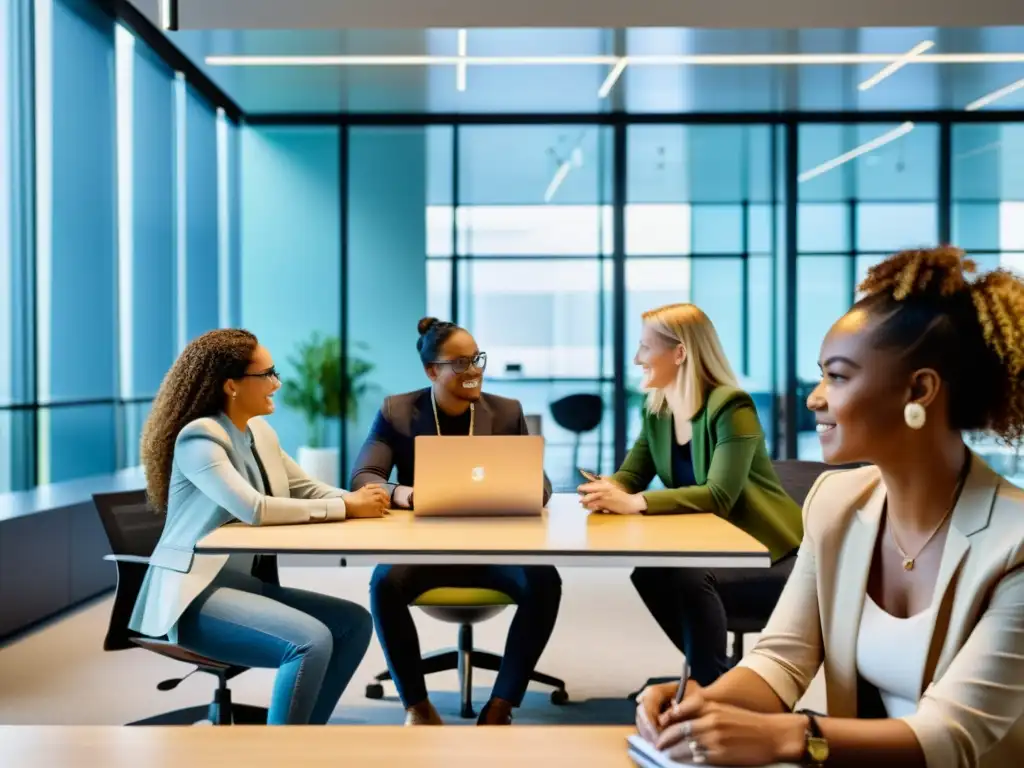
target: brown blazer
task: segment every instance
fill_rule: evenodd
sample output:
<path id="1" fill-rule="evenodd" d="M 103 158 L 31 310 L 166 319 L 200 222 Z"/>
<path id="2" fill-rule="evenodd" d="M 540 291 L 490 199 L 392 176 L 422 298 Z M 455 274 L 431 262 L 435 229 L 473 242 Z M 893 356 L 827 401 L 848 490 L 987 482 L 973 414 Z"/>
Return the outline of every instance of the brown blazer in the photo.
<path id="1" fill-rule="evenodd" d="M 938 605 L 916 713 L 905 718 L 922 746 L 928 768 L 992 768 L 1016 764 L 1024 750 L 1024 508 L 1024 492 L 997 475 L 975 454 L 963 491 L 953 513 L 936 583 Z M 804 693 L 820 666 L 824 664 L 829 715 L 850 718 L 866 714 L 865 687 L 856 666 L 856 643 L 870 565 L 882 515 L 885 493 L 878 468 L 870 467 L 824 473 L 813 486 L 803 506 L 805 534 L 794 569 L 762 637 L 741 664 L 759 674 L 791 709 Z"/>

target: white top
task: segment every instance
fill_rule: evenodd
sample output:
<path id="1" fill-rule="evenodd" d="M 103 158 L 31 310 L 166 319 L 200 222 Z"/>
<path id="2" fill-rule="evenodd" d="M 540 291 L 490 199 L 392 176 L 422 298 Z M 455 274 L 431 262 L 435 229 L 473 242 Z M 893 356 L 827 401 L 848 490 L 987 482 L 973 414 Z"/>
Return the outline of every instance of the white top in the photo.
<path id="1" fill-rule="evenodd" d="M 885 611 L 868 595 L 865 599 L 859 628 L 857 646 L 857 665 L 860 675 L 879 690 L 889 718 L 899 718 L 914 714 L 917 709 L 928 645 L 936 611 L 931 607 L 908 618 L 897 618 Z"/>

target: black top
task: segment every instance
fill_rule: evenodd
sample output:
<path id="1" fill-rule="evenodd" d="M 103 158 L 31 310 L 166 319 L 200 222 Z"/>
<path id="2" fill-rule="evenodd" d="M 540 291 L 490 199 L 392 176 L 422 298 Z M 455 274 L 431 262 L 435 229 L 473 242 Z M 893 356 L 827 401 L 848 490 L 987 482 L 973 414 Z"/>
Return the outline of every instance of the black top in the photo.
<path id="1" fill-rule="evenodd" d="M 470 409 L 467 408 L 463 413 L 457 416 L 453 416 L 449 415 L 440 408 L 437 408 L 437 425 L 434 427 L 440 426 L 441 435 L 446 436 L 456 435 L 454 436 L 468 435 L 470 427 L 471 417 Z"/>
<path id="2" fill-rule="evenodd" d="M 436 435 L 437 431 L 431 401 L 431 390 L 427 388 L 403 394 L 390 396 L 385 400 L 356 459 L 350 486 L 354 491 L 370 483 L 383 484 L 390 494 L 397 484 L 412 486 L 414 481 L 415 449 L 415 437 L 419 435 Z M 483 392 L 475 405 L 474 434 L 478 436 L 499 435 L 529 435 L 521 403 L 515 400 Z M 456 417 L 449 417 L 438 408 L 438 420 L 442 435 L 469 435 L 470 411 Z M 545 473 L 543 498 L 545 505 L 551 496 L 550 482 Z M 390 482 L 391 476 L 397 470 L 397 483 Z"/>
<path id="3" fill-rule="evenodd" d="M 673 441 L 672 456 L 672 471 L 674 487 L 679 488 L 697 485 L 693 467 L 691 445 L 690 441 L 683 445 Z"/>

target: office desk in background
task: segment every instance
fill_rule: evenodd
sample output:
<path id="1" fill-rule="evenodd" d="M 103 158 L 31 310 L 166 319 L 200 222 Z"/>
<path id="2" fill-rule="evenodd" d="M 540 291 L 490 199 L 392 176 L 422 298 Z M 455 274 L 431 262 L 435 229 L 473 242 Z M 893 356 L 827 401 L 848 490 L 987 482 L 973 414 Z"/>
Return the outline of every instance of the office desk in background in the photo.
<path id="1" fill-rule="evenodd" d="M 228 524 L 210 533 L 197 544 L 195 552 L 206 554 L 248 553 L 337 557 L 343 556 L 387 564 L 503 564 L 612 567 L 768 568 L 771 560 L 765 548 L 742 530 L 711 514 L 660 515 L 655 516 L 592 514 L 581 508 L 577 494 L 554 494 L 542 517 L 503 517 L 417 518 L 406 511 L 395 511 L 384 518 L 309 525 L 255 527 L 239 523 Z"/>
<path id="2" fill-rule="evenodd" d="M 450 726 L 439 728 L 407 728 L 403 726 L 175 727 L 69 726 L 0 726 L 0 764 L 6 768 L 138 768 L 220 768 L 225 765 L 238 765 L 247 768 L 421 768 L 520 768 L 524 766 L 584 766 L 588 768 L 631 768 L 635 765 L 628 756 L 627 739 L 633 728 L 576 726 L 488 728 Z"/>

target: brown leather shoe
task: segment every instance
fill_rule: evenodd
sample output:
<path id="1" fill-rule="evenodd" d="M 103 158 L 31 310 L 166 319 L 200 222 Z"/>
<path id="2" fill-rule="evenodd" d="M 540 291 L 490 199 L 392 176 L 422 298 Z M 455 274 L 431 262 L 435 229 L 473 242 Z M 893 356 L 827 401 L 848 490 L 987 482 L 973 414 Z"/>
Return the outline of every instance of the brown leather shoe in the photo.
<path id="1" fill-rule="evenodd" d="M 443 725 L 443 721 L 431 702 L 427 700 L 406 710 L 405 726 L 410 726 L 433 725 Z"/>
<path id="2" fill-rule="evenodd" d="M 478 717 L 477 725 L 512 725 L 512 705 L 500 699 L 491 699 L 482 709 Z"/>

